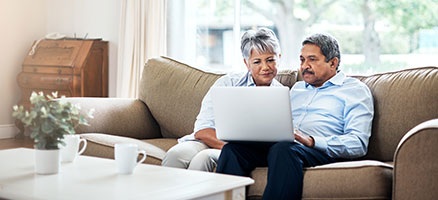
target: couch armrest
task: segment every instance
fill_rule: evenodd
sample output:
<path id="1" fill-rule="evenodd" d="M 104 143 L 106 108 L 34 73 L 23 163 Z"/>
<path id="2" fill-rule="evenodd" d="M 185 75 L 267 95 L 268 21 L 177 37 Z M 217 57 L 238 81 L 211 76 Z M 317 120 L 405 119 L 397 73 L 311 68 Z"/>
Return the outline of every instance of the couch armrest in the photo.
<path id="1" fill-rule="evenodd" d="M 139 99 L 117 98 L 92 98 L 82 97 L 76 98 L 66 98 L 70 103 L 79 104 L 83 113 L 87 112 L 94 107 L 95 110 L 93 119 L 89 119 L 90 126 L 79 125 L 76 129 L 76 133 L 103 133 L 113 135 L 140 139 L 159 138 L 161 137 L 160 129 L 157 123 L 151 114 L 147 106 Z"/>
<path id="2" fill-rule="evenodd" d="M 399 200 L 402 199 L 436 199 L 438 196 L 438 183 L 437 179 L 438 171 L 438 159 L 437 155 L 438 149 L 438 119 L 433 119 L 420 124 L 412 129 L 403 137 L 398 146 L 395 153 L 394 160 L 393 189 L 393 199 Z"/>

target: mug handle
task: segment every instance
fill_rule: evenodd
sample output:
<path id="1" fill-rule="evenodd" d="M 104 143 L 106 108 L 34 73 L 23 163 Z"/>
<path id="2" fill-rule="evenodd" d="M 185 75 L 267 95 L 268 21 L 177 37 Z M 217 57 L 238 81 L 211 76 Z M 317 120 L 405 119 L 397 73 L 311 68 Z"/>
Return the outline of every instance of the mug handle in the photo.
<path id="1" fill-rule="evenodd" d="M 144 160 L 145 162 L 146 156 L 146 152 L 144 150 L 140 150 L 139 149 L 138 154 L 142 154 L 143 156 L 140 161 L 137 162 L 137 164 L 142 163 Z"/>
<path id="2" fill-rule="evenodd" d="M 87 145 L 87 143 L 86 139 L 82 138 L 79 140 L 79 145 L 82 141 L 84 144 L 82 148 L 78 153 L 77 155 L 81 155 L 85 150 Z"/>

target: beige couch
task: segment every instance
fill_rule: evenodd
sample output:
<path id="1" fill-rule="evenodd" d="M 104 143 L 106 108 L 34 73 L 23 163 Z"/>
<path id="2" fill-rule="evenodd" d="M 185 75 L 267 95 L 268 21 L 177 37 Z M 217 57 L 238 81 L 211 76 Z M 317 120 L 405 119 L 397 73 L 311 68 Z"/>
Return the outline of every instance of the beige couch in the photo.
<path id="1" fill-rule="evenodd" d="M 374 97 L 375 113 L 372 132 L 367 155 L 360 160 L 330 164 L 306 169 L 304 177 L 303 199 L 438 199 L 438 119 L 438 67 L 425 67 L 394 72 L 357 77 L 369 86 Z M 113 158 L 113 145 L 119 142 L 135 142 L 149 154 L 146 163 L 159 165 L 166 151 L 177 143 L 176 138 L 191 133 L 195 119 L 199 111 L 202 99 L 209 88 L 221 75 L 205 72 L 168 58 L 162 57 L 149 60 L 144 69 L 138 99 L 96 98 L 69 98 L 70 101 L 78 103 L 85 109 L 96 108 L 95 118 L 90 121 L 91 127 L 80 126 L 78 131 L 89 141 L 85 155 Z M 258 198 L 262 195 L 266 181 L 267 168 L 258 168 L 251 174 L 255 181 L 248 191 L 249 198 Z M 280 70 L 277 77 L 280 82 L 290 87 L 300 78 L 296 70 Z"/>

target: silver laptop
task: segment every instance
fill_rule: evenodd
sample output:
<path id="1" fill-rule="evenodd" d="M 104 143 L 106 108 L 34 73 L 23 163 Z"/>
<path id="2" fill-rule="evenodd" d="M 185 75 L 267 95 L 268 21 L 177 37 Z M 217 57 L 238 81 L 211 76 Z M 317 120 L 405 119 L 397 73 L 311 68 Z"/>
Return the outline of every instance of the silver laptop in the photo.
<path id="1" fill-rule="evenodd" d="M 213 105 L 217 138 L 224 141 L 250 141 L 267 142 L 290 141 L 294 140 L 292 119 L 289 92 L 289 88 L 285 87 L 212 87 L 211 94 Z"/>

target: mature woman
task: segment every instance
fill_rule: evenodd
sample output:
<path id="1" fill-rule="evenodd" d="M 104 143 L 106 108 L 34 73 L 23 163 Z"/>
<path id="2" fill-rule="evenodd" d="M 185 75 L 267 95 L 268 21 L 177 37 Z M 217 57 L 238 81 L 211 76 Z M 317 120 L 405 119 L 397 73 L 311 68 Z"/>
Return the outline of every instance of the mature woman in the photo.
<path id="1" fill-rule="evenodd" d="M 261 28 L 257 30 L 250 30 L 244 33 L 241 39 L 241 50 L 244 61 L 248 71 L 239 73 L 230 73 L 218 79 L 213 86 L 240 87 L 271 86 L 282 86 L 278 81 L 273 78 L 276 76 L 280 57 L 281 56 L 279 42 L 274 32 L 267 28 Z M 167 153 L 162 161 L 162 165 L 166 166 L 206 171 L 213 171 L 217 164 L 221 149 L 226 143 L 216 138 L 215 123 L 210 92 L 208 92 L 202 102 L 201 109 L 194 126 L 194 132 L 179 139 L 179 143 L 171 148 Z"/>

